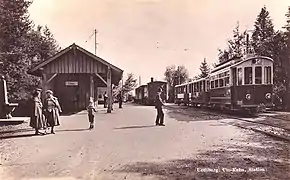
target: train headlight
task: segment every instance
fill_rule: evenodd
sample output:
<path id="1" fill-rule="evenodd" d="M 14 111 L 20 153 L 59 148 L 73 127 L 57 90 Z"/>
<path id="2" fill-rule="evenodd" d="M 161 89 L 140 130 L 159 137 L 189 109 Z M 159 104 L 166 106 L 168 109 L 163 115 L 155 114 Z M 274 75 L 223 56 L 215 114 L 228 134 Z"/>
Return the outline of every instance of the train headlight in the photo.
<path id="1" fill-rule="evenodd" d="M 246 94 L 245 98 L 248 100 L 252 99 L 251 98 L 251 94 Z"/>
<path id="2" fill-rule="evenodd" d="M 265 96 L 266 99 L 271 99 L 271 93 L 267 93 Z"/>

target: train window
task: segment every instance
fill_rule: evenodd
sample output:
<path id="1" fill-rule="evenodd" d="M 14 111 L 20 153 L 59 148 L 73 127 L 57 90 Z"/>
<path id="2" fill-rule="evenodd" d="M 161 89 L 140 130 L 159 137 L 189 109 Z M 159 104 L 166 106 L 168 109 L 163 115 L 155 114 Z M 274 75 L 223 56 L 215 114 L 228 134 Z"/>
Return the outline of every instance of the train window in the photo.
<path id="1" fill-rule="evenodd" d="M 215 80 L 215 88 L 218 88 L 218 80 Z"/>
<path id="2" fill-rule="evenodd" d="M 266 66 L 265 68 L 264 75 L 265 84 L 271 84 L 271 78 L 272 80 L 271 73 L 271 67 L 270 66 Z"/>
<path id="3" fill-rule="evenodd" d="M 255 84 L 262 84 L 262 68 L 260 67 L 255 67 Z"/>
<path id="4" fill-rule="evenodd" d="M 245 79 L 243 80 L 245 80 L 245 84 L 252 84 L 252 67 L 245 67 L 245 77 L 244 75 Z"/>
<path id="5" fill-rule="evenodd" d="M 229 77 L 226 77 L 225 80 L 225 86 L 229 86 L 230 84 Z"/>
<path id="6" fill-rule="evenodd" d="M 242 80 L 243 76 L 242 72 L 242 68 L 238 68 L 238 85 L 242 85 Z"/>
<path id="7" fill-rule="evenodd" d="M 212 81 L 210 82 L 211 86 L 211 89 L 215 88 L 214 87 L 214 81 Z"/>
<path id="8" fill-rule="evenodd" d="M 210 81 L 207 81 L 207 86 L 206 90 L 208 91 L 210 88 Z"/>
<path id="9" fill-rule="evenodd" d="M 219 79 L 219 87 L 223 87 L 224 85 L 224 79 Z"/>

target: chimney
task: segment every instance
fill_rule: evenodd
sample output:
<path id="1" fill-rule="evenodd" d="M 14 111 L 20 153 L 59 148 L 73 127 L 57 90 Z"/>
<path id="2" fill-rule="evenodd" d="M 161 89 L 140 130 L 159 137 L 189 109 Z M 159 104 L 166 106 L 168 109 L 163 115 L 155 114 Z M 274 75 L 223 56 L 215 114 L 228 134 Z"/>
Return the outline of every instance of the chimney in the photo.
<path id="1" fill-rule="evenodd" d="M 152 78 L 151 76 L 151 82 L 155 81 L 154 80 L 153 76 Z"/>

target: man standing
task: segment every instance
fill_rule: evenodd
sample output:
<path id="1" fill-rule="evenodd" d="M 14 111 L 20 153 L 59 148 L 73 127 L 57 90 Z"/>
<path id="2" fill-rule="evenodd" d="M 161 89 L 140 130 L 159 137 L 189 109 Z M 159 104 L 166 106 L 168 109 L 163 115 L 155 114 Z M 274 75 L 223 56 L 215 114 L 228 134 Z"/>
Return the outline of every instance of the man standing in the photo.
<path id="1" fill-rule="evenodd" d="M 165 126 L 164 123 L 164 115 L 162 107 L 163 106 L 165 105 L 163 104 L 161 96 L 162 90 L 163 89 L 159 88 L 157 93 L 155 103 L 155 107 L 157 110 L 156 125 L 157 126 Z"/>
<path id="2" fill-rule="evenodd" d="M 119 94 L 118 94 L 119 108 L 122 108 L 122 104 L 123 100 L 122 95 L 122 93 L 121 90 Z"/>
<path id="3" fill-rule="evenodd" d="M 107 108 L 107 101 L 108 97 L 106 91 L 103 96 L 104 100 L 104 108 Z"/>

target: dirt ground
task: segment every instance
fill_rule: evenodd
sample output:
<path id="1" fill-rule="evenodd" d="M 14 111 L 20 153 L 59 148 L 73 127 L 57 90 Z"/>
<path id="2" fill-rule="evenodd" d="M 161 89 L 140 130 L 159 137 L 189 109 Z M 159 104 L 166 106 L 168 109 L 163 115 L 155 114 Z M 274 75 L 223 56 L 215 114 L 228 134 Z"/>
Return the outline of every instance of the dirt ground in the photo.
<path id="1" fill-rule="evenodd" d="M 155 111 L 153 107 L 126 104 L 123 109 L 115 109 L 112 114 L 107 114 L 103 108 L 96 113 L 95 129 L 89 131 L 86 111 L 74 115 L 61 117 L 61 126 L 57 127 L 55 135 L 33 136 L 34 132 L 27 123 L 9 127 L 0 127 L 0 179 L 11 180 L 29 180 L 33 179 L 46 180 L 92 180 L 130 179 L 134 180 L 145 179 L 189 179 L 272 179 L 283 180 L 290 179 L 289 142 L 276 139 L 248 130 L 233 126 L 225 121 L 226 116 L 213 116 L 205 112 L 194 109 L 182 109 L 174 106 L 165 109 L 165 127 L 155 127 Z"/>

